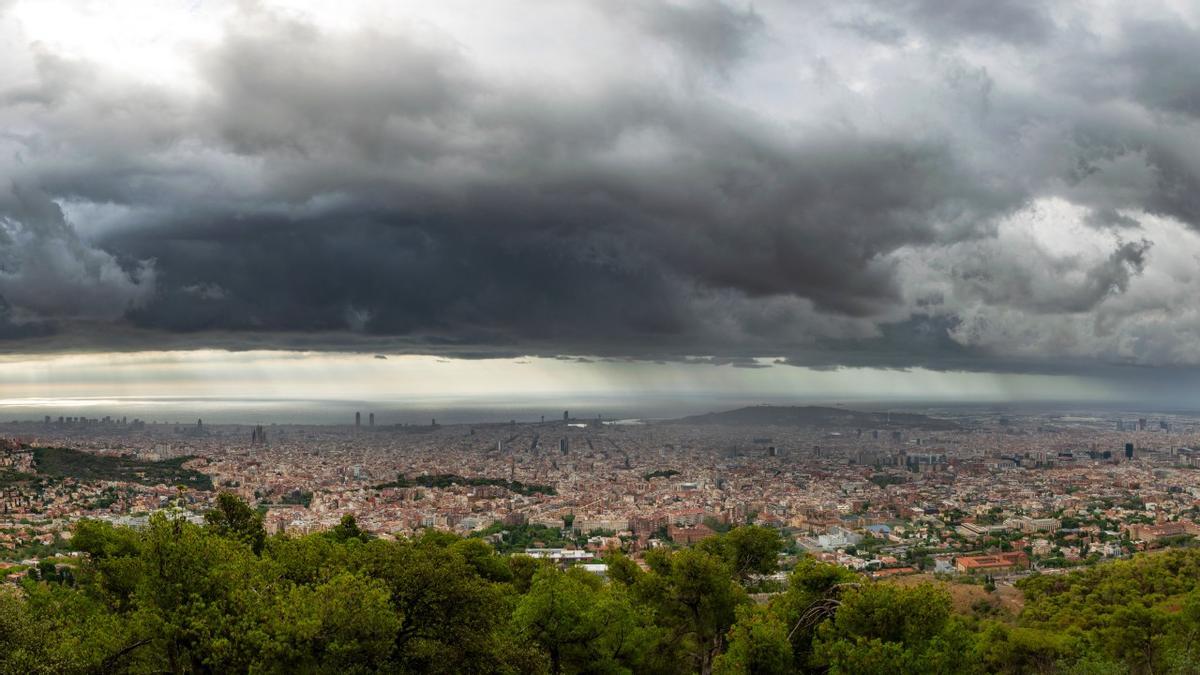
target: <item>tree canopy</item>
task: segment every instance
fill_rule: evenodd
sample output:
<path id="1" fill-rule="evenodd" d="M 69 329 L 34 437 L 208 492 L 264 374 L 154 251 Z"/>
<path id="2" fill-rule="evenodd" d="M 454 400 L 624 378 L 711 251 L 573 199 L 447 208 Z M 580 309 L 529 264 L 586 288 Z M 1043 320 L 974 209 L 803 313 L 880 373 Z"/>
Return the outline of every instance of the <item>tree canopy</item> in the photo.
<path id="1" fill-rule="evenodd" d="M 563 568 L 522 555 L 502 556 L 483 541 L 431 530 L 412 538 L 372 538 L 349 517 L 330 531 L 302 536 L 267 535 L 257 514 L 233 495 L 223 495 L 200 526 L 169 512 L 155 513 L 146 528 L 132 529 L 97 521 L 78 522 L 70 544 L 83 555 L 72 563 L 39 565 L 20 585 L 0 586 L 0 673 L 292 672 L 335 673 L 747 673 L 1196 673 L 1200 652 L 1200 550 L 1176 550 L 1060 575 L 1034 576 L 1020 583 L 1028 603 L 1021 614 L 954 611 L 950 596 L 940 587 L 874 582 L 847 570 L 801 556 L 789 574 L 786 591 L 751 599 L 755 578 L 775 571 L 781 544 L 778 532 L 742 526 L 690 548 L 650 550 L 639 563 L 616 552 L 608 557 L 605 577 L 577 567 Z"/>

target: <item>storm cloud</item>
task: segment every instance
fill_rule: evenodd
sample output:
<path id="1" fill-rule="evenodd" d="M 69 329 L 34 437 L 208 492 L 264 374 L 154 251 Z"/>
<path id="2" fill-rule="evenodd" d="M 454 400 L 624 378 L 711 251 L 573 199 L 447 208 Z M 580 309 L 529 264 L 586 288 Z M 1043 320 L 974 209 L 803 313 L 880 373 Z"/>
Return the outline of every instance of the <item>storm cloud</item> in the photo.
<path id="1" fill-rule="evenodd" d="M 48 2 L 0 2 L 0 248 L 0 351 L 190 347 L 318 349 L 481 356 L 578 355 L 752 366 L 763 356 L 796 365 L 1042 371 L 1116 364 L 1200 365 L 1200 79 L 1200 8 L 1095 6 L 1070 2 L 599 2 L 387 3 L 248 2 L 218 7 L 159 2 L 158 33 L 120 36 L 121 20 L 65 22 Z M 142 48 L 112 49 L 116 36 Z"/>

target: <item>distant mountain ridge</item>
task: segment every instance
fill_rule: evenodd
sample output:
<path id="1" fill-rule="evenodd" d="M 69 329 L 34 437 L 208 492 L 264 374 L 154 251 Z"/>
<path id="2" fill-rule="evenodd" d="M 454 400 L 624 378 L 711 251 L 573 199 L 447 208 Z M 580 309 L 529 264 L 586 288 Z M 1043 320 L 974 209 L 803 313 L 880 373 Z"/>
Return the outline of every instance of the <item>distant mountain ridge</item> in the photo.
<path id="1" fill-rule="evenodd" d="M 954 421 L 913 413 L 866 412 L 847 409 L 816 406 L 751 406 L 734 410 L 686 417 L 673 421 L 680 423 L 737 426 L 807 426 L 821 428 L 886 429 L 916 428 L 930 430 L 955 430 L 961 427 Z"/>

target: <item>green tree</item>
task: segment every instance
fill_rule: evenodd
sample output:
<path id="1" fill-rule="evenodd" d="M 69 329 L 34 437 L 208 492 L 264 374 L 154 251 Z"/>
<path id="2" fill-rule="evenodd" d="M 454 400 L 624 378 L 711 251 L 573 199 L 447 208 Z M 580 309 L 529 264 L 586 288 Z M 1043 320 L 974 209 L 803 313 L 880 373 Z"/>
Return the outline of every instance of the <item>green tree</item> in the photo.
<path id="1" fill-rule="evenodd" d="M 124 665 L 129 646 L 136 648 L 141 644 L 130 637 L 129 627 L 99 601 L 78 590 L 63 586 L 27 583 L 20 586 L 0 586 L 0 674 L 95 672 L 107 672 Z"/>
<path id="2" fill-rule="evenodd" d="M 343 543 L 351 540 L 362 541 L 366 541 L 370 539 L 369 535 L 359 528 L 355 517 L 351 514 L 344 514 L 338 525 L 333 528 L 328 532 L 328 536 L 335 541 Z"/>
<path id="3" fill-rule="evenodd" d="M 994 621 L 990 621 L 981 625 L 976 643 L 976 658 L 988 673 L 1012 674 L 1053 672 L 1058 664 L 1073 655 L 1075 646 L 1067 635 L 1040 629 L 1014 626 Z"/>
<path id="4" fill-rule="evenodd" d="M 246 670 L 258 654 L 263 639 L 262 626 L 267 624 L 272 608 L 270 589 L 278 582 L 274 568 L 257 558 L 247 546 L 239 540 L 214 535 L 180 518 L 171 518 L 160 512 L 152 515 L 146 531 L 142 557 L 144 570 L 135 594 L 136 607 L 131 618 L 141 631 L 162 646 L 163 663 L 151 666 L 175 672 L 220 670 L 225 671 Z"/>
<path id="5" fill-rule="evenodd" d="M 604 584 L 592 575 L 577 569 L 563 572 L 551 567 L 544 567 L 537 572 L 530 590 L 519 602 L 513 614 L 513 622 L 518 634 L 526 636 L 547 653 L 551 673 L 614 672 L 635 672 L 644 655 L 649 636 L 623 587 Z"/>
<path id="6" fill-rule="evenodd" d="M 462 555 L 451 548 L 429 543 L 373 540 L 357 548 L 350 564 L 361 573 L 384 582 L 389 589 L 392 608 L 399 618 L 399 625 L 394 638 L 396 659 L 401 667 L 415 672 L 484 672 L 495 666 L 496 656 L 494 651 L 497 630 L 506 619 L 503 588 L 481 577 Z"/>
<path id="7" fill-rule="evenodd" d="M 659 549 L 647 553 L 646 560 L 653 573 L 641 577 L 634 588 L 635 593 L 656 612 L 664 629 L 667 642 L 656 654 L 678 668 L 680 661 L 689 663 L 693 669 L 702 673 L 710 673 L 716 656 L 724 649 L 726 636 L 736 617 L 736 607 L 749 601 L 745 592 L 733 579 L 730 567 L 725 559 L 699 549 L 685 549 L 670 553 Z"/>
<path id="8" fill-rule="evenodd" d="M 970 673 L 975 666 L 969 656 L 972 648 L 971 637 L 959 621 L 951 618 L 949 594 L 930 585 L 903 588 L 887 584 L 871 583 L 847 592 L 832 621 L 820 626 L 814 646 L 814 656 L 817 662 L 829 666 L 829 673 L 884 674 Z"/>
<path id="9" fill-rule="evenodd" d="M 740 526 L 718 537 L 713 537 L 700 542 L 699 548 L 724 558 L 728 563 L 735 577 L 743 583 L 753 574 L 766 575 L 776 572 L 778 561 L 778 555 L 783 545 L 778 532 L 771 528 L 755 526 Z"/>
<path id="10" fill-rule="evenodd" d="M 350 560 L 353 554 L 349 547 L 319 533 L 302 537 L 276 536 L 268 539 L 264 554 L 284 579 L 298 585 L 308 585 L 325 582 L 350 567 Z"/>
<path id="11" fill-rule="evenodd" d="M 247 503 L 232 493 L 223 492 L 218 495 L 215 507 L 205 514 L 206 525 L 216 534 L 243 542 L 257 555 L 261 553 L 266 541 L 266 533 L 264 528 L 262 515 L 249 507 Z"/>
<path id="12" fill-rule="evenodd" d="M 781 619 L 764 606 L 744 606 L 737 609 L 738 618 L 730 633 L 728 649 L 715 660 L 714 672 L 723 675 L 781 675 L 794 672 L 792 650 L 788 637 L 788 629 Z"/>
<path id="13" fill-rule="evenodd" d="M 514 579 L 513 571 L 503 558 L 497 555 L 491 547 L 479 539 L 459 539 L 449 546 L 451 550 L 461 556 L 474 570 L 480 577 L 493 582 L 509 582 Z"/>
<path id="14" fill-rule="evenodd" d="M 808 672 L 812 667 L 810 663 L 813 643 L 818 625 L 832 618 L 844 592 L 859 585 L 863 579 L 846 568 L 821 562 L 805 555 L 798 562 L 790 574 L 786 591 L 771 602 L 771 609 L 788 627 L 788 637 L 792 647 L 794 669 Z"/>
<path id="15" fill-rule="evenodd" d="M 1168 616 L 1160 610 L 1143 606 L 1139 604 L 1131 604 L 1119 608 L 1109 617 L 1108 625 L 1100 631 L 1101 641 L 1105 646 L 1105 651 L 1110 657 L 1125 662 L 1134 672 L 1156 672 L 1160 651 L 1166 639 Z"/>
<path id="16" fill-rule="evenodd" d="M 510 571 L 512 583 L 516 592 L 523 595 L 528 592 L 532 585 L 533 578 L 538 570 L 544 563 L 530 556 L 522 554 L 508 556 L 507 563 Z"/>
<path id="17" fill-rule="evenodd" d="M 87 555 L 85 564 L 76 572 L 81 585 L 102 596 L 114 610 L 122 612 L 132 609 L 134 592 L 142 582 L 145 572 L 145 564 L 142 559 L 143 549 L 142 537 L 132 528 L 118 528 L 107 522 L 94 520 L 82 520 L 75 524 L 71 541 L 72 548 Z"/>
<path id="18" fill-rule="evenodd" d="M 254 670 L 279 673 L 320 671 L 346 673 L 364 673 L 387 670 L 399 621 L 390 608 L 388 588 L 381 582 L 343 572 L 324 583 L 313 586 L 295 586 L 282 596 L 277 611 L 272 613 L 262 651 L 255 660 Z"/>

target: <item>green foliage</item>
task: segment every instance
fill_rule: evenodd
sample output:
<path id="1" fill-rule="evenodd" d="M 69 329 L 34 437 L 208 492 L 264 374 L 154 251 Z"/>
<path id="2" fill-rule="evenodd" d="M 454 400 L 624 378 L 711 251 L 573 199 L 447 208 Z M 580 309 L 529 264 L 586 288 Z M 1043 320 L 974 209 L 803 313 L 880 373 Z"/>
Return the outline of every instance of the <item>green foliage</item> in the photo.
<path id="1" fill-rule="evenodd" d="M 256 555 L 261 552 L 266 540 L 266 533 L 263 526 L 263 515 L 250 508 L 247 504 L 231 493 L 223 492 L 218 495 L 216 507 L 205 514 L 206 523 L 216 534 L 239 540 L 248 545 Z"/>
<path id="2" fill-rule="evenodd" d="M 724 647 L 727 633 L 735 621 L 737 607 L 750 601 L 747 594 L 734 580 L 731 565 L 722 557 L 696 547 L 672 552 L 659 549 L 649 551 L 645 557 L 652 573 L 638 576 L 631 589 L 635 596 L 654 610 L 660 626 L 665 630 L 666 640 L 655 652 L 656 657 L 663 660 L 657 667 L 668 671 L 677 670 L 682 663 L 697 671 L 707 673 Z"/>
<path id="3" fill-rule="evenodd" d="M 766 575 L 776 572 L 778 561 L 778 555 L 783 546 L 779 533 L 775 529 L 753 526 L 742 526 L 731 530 L 723 536 L 709 538 L 699 543 L 698 547 L 725 559 L 730 568 L 738 579 L 744 582 L 752 575 Z"/>
<path id="4" fill-rule="evenodd" d="M 801 556 L 784 590 L 755 605 L 745 589 L 750 578 L 774 570 L 779 535 L 763 528 L 740 527 L 688 549 L 653 549 L 643 556 L 647 569 L 619 552 L 607 556 L 607 578 L 518 555 L 503 557 L 482 540 L 429 530 L 414 538 L 382 539 L 364 533 L 351 516 L 330 531 L 301 537 L 264 536 L 258 513 L 228 493 L 221 496 L 201 527 L 167 513 L 154 514 L 145 528 L 135 530 L 93 520 L 77 523 L 71 543 L 83 556 L 42 561 L 19 585 L 0 586 L 0 673 L 260 672 L 265 673 L 783 673 L 1005 673 L 1197 673 L 1200 660 L 1200 549 L 1172 550 L 1066 574 L 1031 577 L 1022 583 L 1027 608 L 1015 617 L 986 603 L 960 615 L 953 611 L 948 593 L 936 586 L 873 582 L 844 569 Z"/>
<path id="5" fill-rule="evenodd" d="M 499 486 L 518 494 L 526 495 L 541 494 L 553 496 L 557 494 L 553 486 L 534 484 L 526 484 L 519 481 L 511 481 L 503 479 L 478 477 L 467 478 L 454 474 L 445 474 L 423 475 L 410 480 L 402 474 L 393 481 L 376 485 L 373 489 L 379 490 L 389 488 L 402 488 L 418 486 L 443 489 L 454 485 L 477 486 Z"/>
<path id="6" fill-rule="evenodd" d="M 707 516 L 702 519 L 704 524 L 715 532 L 723 534 L 728 532 L 733 529 L 733 525 L 711 516 Z"/>
<path id="7" fill-rule="evenodd" d="M 830 617 L 844 590 L 851 588 L 862 581 L 857 575 L 844 568 L 819 562 L 806 556 L 799 560 L 790 575 L 787 590 L 772 601 L 771 609 L 788 628 L 793 655 L 793 666 L 799 670 L 805 669 L 809 664 L 817 627 L 821 621 Z"/>
<path id="8" fill-rule="evenodd" d="M 828 665 L 830 673 L 892 674 L 959 673 L 969 672 L 971 636 L 957 620 L 952 620 L 948 594 L 929 585 L 906 588 L 885 584 L 868 584 L 849 592 L 832 620 L 820 626 L 814 646 L 814 657 L 817 663 Z"/>
<path id="9" fill-rule="evenodd" d="M 977 643 L 976 657 L 986 672 L 1012 674 L 1035 672 L 1052 672 L 1056 664 L 1069 657 L 1073 648 L 1070 638 L 1060 633 L 1008 625 L 1000 622 L 989 622 L 981 626 Z"/>
<path id="10" fill-rule="evenodd" d="M 309 672 L 324 670 L 346 673 L 378 671 L 387 668 L 395 634 L 399 627 L 397 617 L 390 607 L 388 590 L 382 582 L 350 573 L 341 573 L 328 581 L 314 586 L 298 586 L 290 588 L 279 614 L 272 617 L 266 632 L 275 638 L 266 642 L 262 660 L 277 672 Z"/>
<path id="11" fill-rule="evenodd" d="M 101 455 L 65 448 L 39 448 L 33 448 L 34 465 L 39 475 L 54 479 L 64 479 L 69 478 L 81 481 L 119 481 L 137 483 L 145 485 L 180 485 L 199 490 L 211 490 L 213 486 L 210 477 L 198 471 L 182 468 L 184 463 L 195 458 L 183 457 L 155 462 L 137 460 L 132 458 Z"/>
<path id="12" fill-rule="evenodd" d="M 14 471 L 6 469 L 0 471 L 0 488 L 5 488 L 17 485 L 26 484 L 37 480 L 38 476 L 34 474 Z"/>
<path id="13" fill-rule="evenodd" d="M 495 555 L 495 551 L 488 545 L 478 539 L 456 539 L 449 544 L 449 548 L 462 557 L 475 571 L 480 577 L 493 582 L 510 582 L 514 580 L 514 571 L 505 560 Z"/>
<path id="14" fill-rule="evenodd" d="M 0 586 L 0 673 L 6 674 L 82 672 L 96 670 L 107 662 L 115 665 L 120 659 L 109 659 L 118 653 L 129 638 L 128 627 L 99 601 L 87 595 L 59 585 L 27 584 L 21 588 Z"/>
<path id="15" fill-rule="evenodd" d="M 714 672 L 723 675 L 782 675 L 793 672 L 792 664 L 793 660 L 792 647 L 787 636 L 788 628 L 778 616 L 761 606 L 747 606 L 739 608 L 737 622 L 731 631 L 727 651 L 718 657 L 714 665 Z"/>
<path id="16" fill-rule="evenodd" d="M 1168 601 L 1185 595 L 1200 587 L 1200 551 L 1192 549 L 1175 549 L 1086 569 L 1063 575 L 1036 575 L 1019 582 L 1019 586 L 1025 593 L 1027 603 L 1022 617 L 1029 625 L 1056 630 L 1075 628 L 1087 630 L 1101 628 L 1109 624 L 1118 610 L 1135 606 L 1147 608 L 1159 607 Z"/>
<path id="17" fill-rule="evenodd" d="M 624 586 L 606 585 L 588 573 L 573 569 L 564 572 L 551 567 L 543 567 L 535 575 L 529 590 L 518 603 L 513 614 L 513 624 L 518 634 L 532 641 L 548 655 L 551 673 L 612 672 L 637 672 L 655 636 L 648 614 L 636 608 Z"/>
<path id="18" fill-rule="evenodd" d="M 356 518 L 351 514 L 344 514 L 338 525 L 331 529 L 327 534 L 328 537 L 337 542 L 344 543 L 352 541 L 363 542 L 370 540 L 371 536 L 367 533 L 361 530 L 357 524 Z"/>
<path id="19" fill-rule="evenodd" d="M 643 479 L 647 481 L 660 477 L 669 478 L 680 474 L 679 471 L 672 469 L 667 469 L 663 470 L 657 470 L 643 475 Z"/>
<path id="20" fill-rule="evenodd" d="M 495 544 L 497 550 L 504 553 L 522 552 L 526 549 L 541 546 L 555 548 L 563 547 L 570 541 L 562 535 L 561 529 L 541 525 L 527 524 L 509 526 L 502 523 L 496 523 L 482 531 L 471 533 L 470 537 L 490 537 L 494 535 L 502 535 L 501 539 Z"/>
<path id="21" fill-rule="evenodd" d="M 409 541 L 370 540 L 349 517 L 330 533 L 299 538 L 275 537 L 265 541 L 259 557 L 253 550 L 258 515 L 231 495 L 219 502 L 204 528 L 160 513 L 140 532 L 89 520 L 77 525 L 74 543 L 87 554 L 77 588 L 54 591 L 118 626 L 72 651 L 60 650 L 42 634 L 17 631 L 0 672 L 25 672 L 29 662 L 46 663 L 48 671 L 261 672 L 486 672 L 513 659 L 536 664 L 538 654 L 510 641 L 508 616 L 514 575 L 507 563 L 482 542 L 437 533 Z M 38 584 L 4 597 L 3 612 L 19 623 L 39 605 L 49 586 Z M 87 625 L 76 621 L 90 617 L 73 610 L 53 613 L 81 636 L 88 636 Z M 59 653 L 71 662 L 58 668 Z"/>

